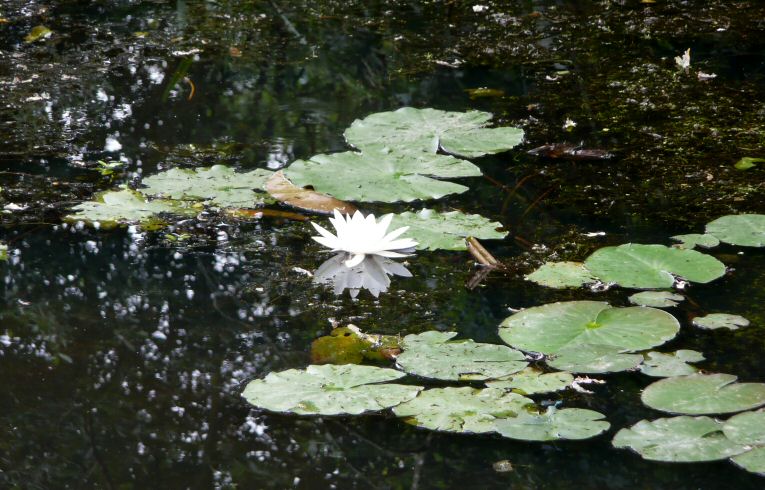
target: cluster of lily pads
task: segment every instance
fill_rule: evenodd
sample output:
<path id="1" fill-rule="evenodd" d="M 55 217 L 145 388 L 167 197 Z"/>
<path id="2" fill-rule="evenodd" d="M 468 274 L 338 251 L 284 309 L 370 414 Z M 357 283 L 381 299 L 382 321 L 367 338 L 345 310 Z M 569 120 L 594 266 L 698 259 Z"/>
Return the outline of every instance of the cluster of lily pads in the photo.
<path id="1" fill-rule="evenodd" d="M 671 462 L 711 461 L 730 458 L 737 465 L 753 473 L 765 474 L 765 409 L 751 411 L 765 405 L 765 383 L 738 383 L 735 375 L 701 372 L 693 363 L 704 361 L 703 353 L 684 349 L 668 352 L 653 350 L 675 338 L 681 327 L 675 316 L 658 308 L 674 307 L 684 297 L 669 288 L 689 282 L 707 283 L 724 275 L 726 267 L 715 258 L 691 249 L 696 245 L 712 246 L 720 243 L 756 247 L 765 247 L 765 215 L 728 215 L 707 224 L 706 234 L 674 237 L 683 243 L 678 247 L 630 244 L 599 249 L 582 264 L 548 264 L 527 278 L 551 287 L 576 287 L 594 282 L 643 289 L 665 289 L 639 292 L 629 297 L 631 302 L 641 306 L 617 307 L 598 301 L 567 301 L 527 308 L 509 316 L 499 326 L 498 335 L 507 345 L 476 343 L 471 340 L 453 340 L 457 333 L 432 331 L 402 338 L 364 334 L 356 329 L 343 328 L 314 342 L 314 363 L 332 362 L 336 365 L 314 365 L 272 374 L 248 384 L 242 395 L 254 406 L 272 411 L 308 415 L 358 414 L 388 410 L 409 424 L 431 430 L 464 433 L 495 433 L 512 439 L 533 440 L 587 439 L 605 432 L 610 426 L 604 415 L 596 411 L 551 405 L 544 408 L 530 397 L 572 388 L 584 391 L 580 384 L 593 379 L 574 376 L 633 371 L 661 379 L 644 389 L 641 399 L 647 407 L 678 416 L 637 422 L 634 426 L 620 430 L 613 439 L 613 447 L 633 449 L 647 459 Z M 736 314 L 716 313 L 694 319 L 693 324 L 706 329 L 745 327 L 750 322 Z M 384 359 L 394 359 L 396 369 L 350 364 Z M 427 380 L 445 381 L 467 385 L 425 388 Z M 708 416 L 744 412 L 722 421 Z M 410 383 L 391 383 L 407 376 Z"/>
<path id="2" fill-rule="evenodd" d="M 366 203 L 382 202 L 387 203 L 435 199 L 467 191 L 468 187 L 445 179 L 481 176 L 480 168 L 465 159 L 506 151 L 518 145 L 523 140 L 523 130 L 512 127 L 487 128 L 492 117 L 490 113 L 478 111 L 456 112 L 408 108 L 374 114 L 353 123 L 345 132 L 345 139 L 355 150 L 328 154 L 321 154 L 293 162 L 283 170 L 275 172 L 266 169 L 238 172 L 223 165 L 190 169 L 173 168 L 145 178 L 138 188 L 108 191 L 74 208 L 67 220 L 111 226 L 133 222 L 161 224 L 160 215 L 192 216 L 204 209 L 224 209 L 255 208 L 280 202 L 312 212 L 329 213 L 336 208 L 348 212 L 356 208 L 346 201 Z M 392 222 L 395 227 L 410 226 L 409 234 L 417 239 L 421 250 L 465 250 L 465 236 L 487 239 L 503 238 L 507 233 L 496 231 L 501 225 L 482 216 L 459 211 L 441 212 L 429 209 L 397 214 Z"/>

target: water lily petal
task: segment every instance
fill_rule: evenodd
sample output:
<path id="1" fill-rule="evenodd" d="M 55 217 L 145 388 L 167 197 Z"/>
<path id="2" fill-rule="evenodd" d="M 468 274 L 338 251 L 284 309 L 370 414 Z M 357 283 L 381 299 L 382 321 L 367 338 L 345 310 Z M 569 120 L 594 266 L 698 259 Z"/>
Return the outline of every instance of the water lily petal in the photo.
<path id="1" fill-rule="evenodd" d="M 355 254 L 349 259 L 344 262 L 345 265 L 350 268 L 354 267 L 358 265 L 364 260 L 365 256 L 365 254 Z"/>

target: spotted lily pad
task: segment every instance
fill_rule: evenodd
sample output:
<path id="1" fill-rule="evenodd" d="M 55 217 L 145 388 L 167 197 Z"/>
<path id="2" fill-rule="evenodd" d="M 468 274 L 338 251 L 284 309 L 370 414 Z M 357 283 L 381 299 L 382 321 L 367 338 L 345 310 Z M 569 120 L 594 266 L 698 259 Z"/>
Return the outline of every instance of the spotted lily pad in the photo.
<path id="1" fill-rule="evenodd" d="M 717 237 L 709 234 L 687 234 L 683 235 L 678 235 L 671 237 L 671 238 L 682 243 L 675 245 L 681 248 L 690 249 L 698 247 L 709 249 L 709 248 L 713 248 L 719 245 L 720 241 Z"/>
<path id="2" fill-rule="evenodd" d="M 256 207 L 267 201 L 274 201 L 268 195 L 263 192 L 266 182 L 273 172 L 263 169 L 257 169 L 247 172 L 236 172 L 229 167 L 222 165 L 215 165 L 209 168 L 185 169 L 175 168 L 144 178 L 142 183 L 146 187 L 139 189 L 144 195 L 186 200 L 203 201 L 207 204 L 230 208 L 249 208 Z"/>
<path id="3" fill-rule="evenodd" d="M 346 142 L 363 150 L 371 146 L 384 146 L 398 151 L 435 153 L 440 149 L 449 153 L 468 158 L 508 151 L 522 142 L 524 134 L 523 129 L 511 127 L 486 128 L 492 117 L 491 113 L 478 111 L 458 112 L 450 112 L 427 108 L 423 109 L 407 107 L 390 112 L 376 113 L 354 122 L 345 132 Z"/>
<path id="4" fill-rule="evenodd" d="M 574 301 L 548 304 L 523 310 L 507 318 L 500 324 L 499 334 L 503 341 L 516 349 L 552 354 L 560 352 L 562 349 L 586 344 L 602 346 L 617 352 L 649 349 L 673 338 L 680 329 L 678 321 L 668 313 L 654 308 L 638 307 L 619 308 L 613 307 L 604 302 L 588 301 Z"/>
<path id="5" fill-rule="evenodd" d="M 342 200 L 369 202 L 391 202 L 436 199 L 452 194 L 465 192 L 468 188 L 462 185 L 438 179 L 443 178 L 472 177 L 481 175 L 480 169 L 469 162 L 440 154 L 391 152 L 374 146 L 361 152 L 349 152 L 316 155 L 307 160 L 297 160 L 284 170 L 285 176 L 294 184 L 301 187 L 310 186 L 317 191 Z"/>
<path id="6" fill-rule="evenodd" d="M 648 352 L 645 356 L 644 362 L 639 366 L 642 373 L 653 377 L 668 377 L 690 375 L 695 373 L 699 370 L 687 363 L 694 362 L 699 362 L 705 359 L 702 353 L 692 350 L 679 350 L 673 353 Z"/>
<path id="7" fill-rule="evenodd" d="M 431 331 L 416 335 L 407 335 L 402 342 L 403 353 L 397 357 L 397 365 L 407 373 L 429 378 L 448 380 L 484 380 L 497 378 L 515 373 L 525 368 L 528 364 L 523 353 L 503 345 L 476 343 L 472 340 L 450 341 L 458 333 Z"/>
<path id="8" fill-rule="evenodd" d="M 706 283 L 725 275 L 725 266 L 714 257 L 692 250 L 674 248 L 661 245 L 624 244 L 616 247 L 606 247 L 598 250 L 585 260 L 585 267 L 602 281 L 628 287 L 647 289 L 669 288 L 674 285 L 676 275 L 691 282 Z"/>
<path id="9" fill-rule="evenodd" d="M 487 382 L 487 386 L 494 388 L 499 388 L 507 390 L 512 390 L 521 394 L 526 395 L 549 393 L 563 390 L 570 386 L 574 382 L 574 378 L 572 374 L 568 372 L 559 372 L 543 373 L 542 371 L 532 368 L 526 368 L 524 370 L 501 379 Z"/>
<path id="10" fill-rule="evenodd" d="M 265 378 L 252 381 L 245 388 L 243 396 L 248 402 L 257 407 L 276 412 L 321 415 L 354 414 L 381 410 L 392 407 L 415 397 L 423 387 L 383 383 L 404 377 L 402 372 L 390 369 L 348 364 L 350 365 L 311 365 L 304 369 L 293 369 L 268 374 Z"/>
<path id="11" fill-rule="evenodd" d="M 631 295 L 628 299 L 630 303 L 642 306 L 655 307 L 660 308 L 677 306 L 677 303 L 684 300 L 684 296 L 667 291 L 645 291 Z"/>
<path id="12" fill-rule="evenodd" d="M 404 226 L 410 227 L 406 235 L 415 239 L 419 244 L 417 248 L 421 250 L 466 250 L 465 238 L 471 236 L 483 240 L 504 238 L 508 233 L 495 230 L 503 225 L 476 214 L 466 214 L 456 211 L 440 213 L 430 209 L 424 209 L 417 212 L 407 212 L 395 215 L 391 227 L 396 228 Z"/>
<path id="13" fill-rule="evenodd" d="M 636 368 L 643 360 L 642 355 L 623 353 L 609 345 L 587 344 L 574 344 L 557 351 L 547 360 L 547 364 L 553 368 L 577 373 L 596 374 L 625 371 Z"/>
<path id="14" fill-rule="evenodd" d="M 765 215 L 761 214 L 742 214 L 738 215 L 728 215 L 717 219 L 707 224 L 706 229 L 706 233 L 713 235 L 721 241 L 729 244 L 741 246 L 760 247 L 765 246 Z"/>
<path id="15" fill-rule="evenodd" d="M 695 326 L 706 329 L 715 329 L 726 328 L 732 330 L 736 330 L 739 328 L 748 326 L 751 323 L 745 317 L 733 314 L 721 313 L 714 313 L 704 316 L 694 318 L 692 322 Z"/>
<path id="16" fill-rule="evenodd" d="M 132 190 L 125 189 L 117 191 L 108 191 L 98 195 L 95 200 L 82 203 L 72 208 L 73 213 L 65 217 L 69 221 L 83 221 L 87 223 L 99 223 L 103 228 L 128 223 L 149 223 L 158 220 L 157 216 L 162 213 L 185 215 L 194 215 L 197 211 L 182 202 L 158 199 L 154 200 L 148 200 L 142 195 Z"/>
<path id="17" fill-rule="evenodd" d="M 505 418 L 495 421 L 495 430 L 504 437 L 515 439 L 531 441 L 571 440 L 580 440 L 592 438 L 608 430 L 610 425 L 607 421 L 603 420 L 605 416 L 598 412 L 586 409 L 568 408 L 559 410 L 551 406 L 542 414 L 531 414 L 525 413 L 513 418 Z"/>
<path id="18" fill-rule="evenodd" d="M 650 421 L 642 420 L 630 428 L 620 430 L 612 440 L 615 448 L 629 448 L 641 455 L 644 459 L 669 462 L 699 462 L 720 460 L 746 452 L 748 447 L 731 441 L 722 433 L 723 423 L 708 417 L 697 417 L 679 416 L 681 417 L 666 418 Z"/>
<path id="19" fill-rule="evenodd" d="M 643 392 L 641 398 L 644 404 L 654 409 L 672 413 L 695 415 L 739 412 L 765 405 L 765 383 L 736 383 L 737 376 L 726 374 L 693 374 L 686 376 L 673 377 L 660 380 L 648 386 Z"/>
<path id="20" fill-rule="evenodd" d="M 425 390 L 412 400 L 399 405 L 393 409 L 396 416 L 404 418 L 407 423 L 432 430 L 466 433 L 482 433 L 495 431 L 495 421 L 503 418 L 514 417 L 532 408 L 535 404 L 532 400 L 515 393 L 509 393 L 504 390 L 495 388 L 477 389 L 466 387 L 453 388 L 449 387 Z"/>
<path id="21" fill-rule="evenodd" d="M 544 264 L 532 273 L 524 278 L 540 285 L 555 288 L 576 288 L 587 284 L 596 282 L 598 280 L 579 262 L 549 262 Z"/>

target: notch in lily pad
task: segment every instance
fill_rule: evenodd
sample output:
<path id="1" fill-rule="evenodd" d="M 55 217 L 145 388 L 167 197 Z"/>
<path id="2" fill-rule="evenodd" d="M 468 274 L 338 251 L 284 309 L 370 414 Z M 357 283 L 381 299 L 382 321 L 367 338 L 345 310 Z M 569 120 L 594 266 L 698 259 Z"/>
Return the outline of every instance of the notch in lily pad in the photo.
<path id="1" fill-rule="evenodd" d="M 393 227 L 409 226 L 408 235 L 416 239 L 419 244 L 417 248 L 421 250 L 444 250 L 461 251 L 467 249 L 465 237 L 473 237 L 481 240 L 502 239 L 507 236 L 507 232 L 496 230 L 503 225 L 476 214 L 466 214 L 459 211 L 445 212 L 441 213 L 431 209 L 423 209 L 417 212 L 406 212 L 395 215 L 392 223 Z"/>
<path id="2" fill-rule="evenodd" d="M 718 374 L 695 374 L 662 379 L 650 385 L 643 391 L 641 399 L 646 406 L 661 411 L 678 414 L 693 415 L 700 415 L 738 412 L 748 410 L 765 405 L 765 383 L 737 383 L 736 375 L 716 373 Z"/>
<path id="3" fill-rule="evenodd" d="M 737 215 L 726 215 L 711 222 L 706 225 L 706 233 L 714 236 L 724 243 L 740 246 L 757 247 L 761 247 L 765 246 L 765 215 L 761 214 L 741 214 Z"/>
<path id="4" fill-rule="evenodd" d="M 643 374 L 654 377 L 669 377 L 689 375 L 697 373 L 698 369 L 688 363 L 705 361 L 705 358 L 703 354 L 697 351 L 691 350 L 679 350 L 672 353 L 650 352 L 646 353 L 643 361 L 640 366 L 640 370 Z"/>
<path id="5" fill-rule="evenodd" d="M 610 426 L 603 414 L 593 410 L 574 408 L 558 409 L 550 405 L 544 413 L 524 413 L 512 418 L 501 418 L 495 422 L 495 430 L 504 437 L 520 440 L 531 441 L 582 440 L 594 437 L 608 430 Z"/>
<path id="6" fill-rule="evenodd" d="M 659 308 L 667 308 L 676 306 L 685 299 L 682 295 L 668 291 L 645 291 L 631 295 L 628 299 L 630 303 L 640 306 L 643 306 Z"/>
<path id="7" fill-rule="evenodd" d="M 731 330 L 736 330 L 740 328 L 749 326 L 750 323 L 748 319 L 739 315 L 724 313 L 712 313 L 707 315 L 694 318 L 692 324 L 700 328 L 712 330 L 724 328 Z"/>

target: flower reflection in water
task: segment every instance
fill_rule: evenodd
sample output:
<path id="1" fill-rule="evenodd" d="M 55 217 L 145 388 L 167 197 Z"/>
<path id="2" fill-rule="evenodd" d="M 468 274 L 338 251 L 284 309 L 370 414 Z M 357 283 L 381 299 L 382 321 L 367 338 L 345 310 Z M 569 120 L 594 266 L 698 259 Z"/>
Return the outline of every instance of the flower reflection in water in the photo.
<path id="1" fill-rule="evenodd" d="M 346 262 L 351 254 L 342 251 L 324 262 L 314 273 L 314 282 L 322 284 L 332 284 L 335 294 L 341 295 L 347 288 L 352 298 L 356 297 L 362 289 L 368 289 L 374 297 L 378 297 L 380 293 L 387 291 L 391 282 L 390 276 L 412 277 L 411 272 L 403 265 L 388 258 L 377 255 L 366 255 L 362 262 L 352 267 L 347 267 Z"/>

